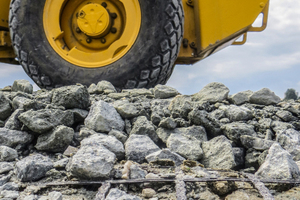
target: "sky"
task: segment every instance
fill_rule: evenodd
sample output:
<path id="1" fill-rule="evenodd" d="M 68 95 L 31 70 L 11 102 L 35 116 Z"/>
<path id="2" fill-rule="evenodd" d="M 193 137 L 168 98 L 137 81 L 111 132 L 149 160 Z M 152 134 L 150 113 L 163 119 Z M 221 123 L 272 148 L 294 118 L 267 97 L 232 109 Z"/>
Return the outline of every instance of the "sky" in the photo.
<path id="1" fill-rule="evenodd" d="M 257 33 L 249 33 L 247 43 L 242 46 L 230 46 L 193 65 L 177 65 L 167 85 L 176 88 L 181 94 L 190 95 L 196 93 L 201 90 L 204 86 L 212 82 L 220 82 L 227 86 L 230 90 L 230 95 L 235 93 L 247 90 L 257 91 L 263 88 L 269 88 L 283 99 L 285 91 L 289 88 L 293 88 L 300 93 L 300 4 L 300 0 L 271 0 L 270 7 L 268 25 L 265 31 Z M 38 88 L 24 72 L 21 66 L 0 64 L 0 89 L 8 85 L 12 85 L 14 80 L 21 79 L 29 80 L 33 84 L 36 91 Z"/>

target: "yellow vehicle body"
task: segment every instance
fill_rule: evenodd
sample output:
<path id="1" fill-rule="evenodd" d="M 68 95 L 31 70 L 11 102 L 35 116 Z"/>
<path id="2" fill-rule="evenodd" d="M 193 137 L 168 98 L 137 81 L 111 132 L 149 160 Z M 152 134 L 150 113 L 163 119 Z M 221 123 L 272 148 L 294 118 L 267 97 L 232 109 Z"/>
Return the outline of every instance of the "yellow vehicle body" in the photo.
<path id="1" fill-rule="evenodd" d="M 240 45 L 245 43 L 247 38 L 247 32 L 256 31 L 261 31 L 265 29 L 267 23 L 269 3 L 269 0 L 186 0 L 182 0 L 184 13 L 185 17 L 184 22 L 184 37 L 176 63 L 179 64 L 193 64 L 230 45 Z M 9 34 L 9 25 L 8 21 L 10 0 L 1 0 L 0 5 L 0 62 L 4 62 L 11 63 L 16 56 L 13 51 Z M 257 18 L 262 12 L 263 16 L 262 27 L 252 27 L 252 25 Z M 237 39 L 243 36 L 243 40 L 238 43 Z M 88 56 L 89 52 L 86 52 L 84 56 Z M 52 2 L 63 2 L 62 0 Z M 47 22 L 51 24 L 51 20 Z M 59 33 L 56 37 L 60 37 Z M 46 36 L 48 33 L 46 30 Z"/>

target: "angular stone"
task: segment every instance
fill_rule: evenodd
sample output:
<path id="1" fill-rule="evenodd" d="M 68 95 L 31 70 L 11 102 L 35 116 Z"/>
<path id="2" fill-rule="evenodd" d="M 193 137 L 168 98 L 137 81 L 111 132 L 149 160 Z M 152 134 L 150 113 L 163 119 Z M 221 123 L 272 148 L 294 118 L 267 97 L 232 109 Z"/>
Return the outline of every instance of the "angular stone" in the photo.
<path id="1" fill-rule="evenodd" d="M 100 101 L 94 103 L 91 107 L 89 114 L 85 120 L 85 126 L 97 132 L 103 132 L 107 133 L 113 129 L 120 130 L 118 131 L 123 131 L 124 129 L 125 124 L 123 120 L 119 114 L 113 106 L 105 102 L 100 100 Z"/>
<path id="2" fill-rule="evenodd" d="M 274 141 L 267 140 L 259 138 L 246 135 L 242 135 L 240 138 L 241 142 L 244 147 L 248 149 L 252 148 L 256 150 L 263 151 L 268 149 L 273 145 Z"/>
<path id="3" fill-rule="evenodd" d="M 0 174 L 6 173 L 14 169 L 14 165 L 12 163 L 6 162 L 0 162 Z"/>
<path id="4" fill-rule="evenodd" d="M 137 118 L 137 119 L 134 123 L 131 131 L 130 134 L 131 135 L 135 134 L 140 135 L 146 135 L 151 138 L 154 142 L 158 142 L 158 137 L 156 133 L 153 125 L 152 122 L 148 121 L 146 117 L 145 116 L 141 116 Z"/>
<path id="5" fill-rule="evenodd" d="M 231 149 L 233 150 L 234 158 L 236 164 L 236 168 L 237 167 L 239 168 L 244 166 L 245 160 L 245 150 L 244 148 L 234 147 Z"/>
<path id="6" fill-rule="evenodd" d="M 52 97 L 53 93 L 52 89 L 51 91 L 43 89 L 38 91 L 37 92 L 37 93 L 35 97 L 35 100 L 48 104 L 52 103 L 51 102 Z"/>
<path id="7" fill-rule="evenodd" d="M 17 191 L 13 191 L 5 190 L 0 192 L 0 196 L 4 198 L 2 198 L 0 199 L 6 200 L 17 199 L 19 196 L 19 192 Z"/>
<path id="8" fill-rule="evenodd" d="M 40 154 L 36 154 L 27 157 L 21 160 L 16 163 L 16 169 L 17 177 L 23 182 L 37 181 L 45 176 L 46 172 L 53 168 L 53 164 L 51 160 L 47 157 L 43 156 Z"/>
<path id="9" fill-rule="evenodd" d="M 175 118 L 187 118 L 187 117 L 189 113 L 192 109 L 191 97 L 182 95 L 181 95 L 174 97 L 170 104 L 168 108 L 171 112 L 172 117 Z"/>
<path id="10" fill-rule="evenodd" d="M 15 81 L 14 82 L 12 87 L 12 91 L 15 92 L 19 91 L 22 92 L 32 94 L 33 92 L 33 87 L 30 83 L 29 81 L 25 80 L 17 80 Z"/>
<path id="11" fill-rule="evenodd" d="M 126 119 L 136 117 L 138 116 L 140 112 L 136 107 L 136 106 L 133 105 L 135 104 L 130 103 L 127 101 L 119 101 L 114 103 L 114 107 L 123 118 Z"/>
<path id="12" fill-rule="evenodd" d="M 145 178 L 145 177 L 147 173 L 148 172 L 144 170 L 139 167 L 137 167 L 139 166 L 134 164 L 130 166 L 130 179 L 141 179 Z"/>
<path id="13" fill-rule="evenodd" d="M 123 144 L 118 140 L 115 137 L 106 135 L 104 134 L 95 134 L 81 141 L 81 147 L 88 146 L 103 146 L 107 149 L 115 154 L 118 159 L 118 160 L 122 160 L 124 158 L 125 152 Z"/>
<path id="14" fill-rule="evenodd" d="M 196 101 L 200 101 L 212 103 L 221 102 L 227 99 L 228 98 L 229 90 L 224 84 L 214 82 L 207 85 L 201 90 L 197 93 L 193 95 L 193 100 Z"/>
<path id="15" fill-rule="evenodd" d="M 286 150 L 290 153 L 295 161 L 299 161 L 300 159 L 300 133 L 297 131 L 293 129 L 290 129 L 283 131 L 276 135 L 276 141 Z"/>
<path id="16" fill-rule="evenodd" d="M 114 188 L 110 190 L 106 198 L 104 199 L 107 200 L 142 200 L 142 199 L 136 196 L 130 195 L 123 191 L 116 188 Z"/>
<path id="17" fill-rule="evenodd" d="M 172 118 L 168 117 L 163 119 L 162 119 L 159 124 L 158 126 L 163 128 L 170 129 L 175 129 L 177 125 L 176 121 Z"/>
<path id="18" fill-rule="evenodd" d="M 282 110 L 281 110 L 277 112 L 276 115 L 277 116 L 285 122 L 296 121 L 297 119 L 297 117 L 294 117 L 291 112 Z"/>
<path id="19" fill-rule="evenodd" d="M 62 159 L 58 161 L 57 161 L 53 164 L 54 168 L 61 169 L 65 168 L 67 165 L 70 159 L 68 158 L 64 158 Z"/>
<path id="20" fill-rule="evenodd" d="M 245 123 L 235 122 L 228 124 L 222 126 L 221 129 L 222 129 L 224 134 L 231 140 L 237 143 L 240 143 L 240 137 L 243 135 L 256 136 L 256 132 L 254 131 L 254 127 Z"/>
<path id="21" fill-rule="evenodd" d="M 125 144 L 125 152 L 126 158 L 127 160 L 131 160 L 136 162 L 141 163 L 145 161 L 145 157 L 150 154 L 154 152 L 159 151 L 160 149 L 148 136 L 144 135 L 136 135 L 134 134 L 129 137 Z"/>
<path id="22" fill-rule="evenodd" d="M 98 94 L 106 93 L 106 91 L 111 91 L 108 93 L 112 93 L 117 92 L 115 88 L 110 82 L 106 81 L 99 81 L 101 82 L 97 82 L 99 83 L 97 84 L 95 93 Z"/>
<path id="23" fill-rule="evenodd" d="M 203 154 L 203 152 L 201 148 L 201 142 L 193 137 L 189 136 L 185 136 L 178 134 L 171 134 L 167 141 L 167 147 L 172 151 L 179 154 L 180 155 L 187 159 L 196 160 L 194 161 L 201 159 Z"/>
<path id="24" fill-rule="evenodd" d="M 123 143 L 123 144 L 127 141 L 128 137 L 124 132 L 116 130 L 111 130 L 108 134 L 108 135 L 113 136 Z"/>
<path id="25" fill-rule="evenodd" d="M 260 157 L 262 153 L 261 151 L 258 151 L 254 149 L 248 149 L 246 153 L 245 160 L 245 167 L 248 168 L 255 167 L 253 168 L 258 169 L 260 165 L 260 161 L 259 163 Z"/>
<path id="26" fill-rule="evenodd" d="M 54 191 L 50 192 L 48 196 L 49 200 L 63 200 L 63 198 L 62 193 Z"/>
<path id="27" fill-rule="evenodd" d="M 14 161 L 17 157 L 18 159 L 18 154 L 16 150 L 6 146 L 1 146 L 0 144 L 0 162 L 5 161 Z"/>
<path id="28" fill-rule="evenodd" d="M 14 148 L 15 147 L 18 145 L 24 145 L 28 144 L 33 140 L 33 136 L 24 131 L 9 130 L 9 129 L 4 128 L 0 128 L 0 145 L 2 145 Z"/>
<path id="29" fill-rule="evenodd" d="M 55 128 L 51 131 L 50 132 L 39 136 L 35 148 L 39 150 L 53 152 L 64 152 L 71 143 L 73 139 L 74 134 L 74 130 L 71 128 L 62 125 Z"/>
<path id="30" fill-rule="evenodd" d="M 153 124 L 158 125 L 160 122 L 162 118 L 166 117 L 166 113 L 167 113 L 171 112 L 167 109 L 171 102 L 171 100 L 167 99 L 168 100 L 164 99 L 165 100 L 155 100 L 151 101 L 151 120 Z"/>
<path id="31" fill-rule="evenodd" d="M 274 92 L 267 88 L 264 88 L 258 91 L 253 93 L 250 97 L 250 103 L 262 105 L 268 105 L 277 104 L 281 101 L 280 97 L 276 96 Z"/>
<path id="32" fill-rule="evenodd" d="M 169 86 L 163 85 L 156 85 L 154 88 L 154 94 L 155 98 L 160 99 L 165 99 L 169 98 L 174 97 L 179 94 L 177 90 Z"/>
<path id="33" fill-rule="evenodd" d="M 239 105 L 246 103 L 250 101 L 250 97 L 253 93 L 253 91 L 247 90 L 249 91 L 245 91 L 237 93 L 231 96 L 230 99 L 234 104 Z"/>
<path id="34" fill-rule="evenodd" d="M 203 153 L 203 157 L 201 163 L 203 163 L 206 168 L 223 169 L 232 169 L 236 167 L 236 164 L 232 146 L 231 145 L 229 140 L 224 136 L 219 136 L 214 138 L 207 142 L 203 142 L 202 145 Z"/>
<path id="35" fill-rule="evenodd" d="M 237 190 L 230 194 L 226 196 L 225 200 L 263 200 L 263 198 L 259 197 L 260 195 L 257 191 L 253 190 L 250 190 L 241 189 Z M 282 198 L 281 200 L 283 200 Z"/>
<path id="36" fill-rule="evenodd" d="M 2 93 L 4 92 L 0 92 L 0 120 L 4 120 L 3 121 L 7 119 L 11 114 L 12 113 L 12 109 L 10 105 L 10 100 Z"/>
<path id="37" fill-rule="evenodd" d="M 142 190 L 142 193 L 143 197 L 147 198 L 151 198 L 156 195 L 156 191 L 154 189 L 150 188 L 146 188 Z M 152 200 L 154 200 L 153 198 Z"/>
<path id="38" fill-rule="evenodd" d="M 18 118 L 20 114 L 21 114 L 25 111 L 22 109 L 16 109 L 8 119 L 6 122 L 4 127 L 11 130 L 21 130 L 22 124 Z"/>
<path id="39" fill-rule="evenodd" d="M 27 104 L 29 104 L 32 100 L 26 97 L 18 96 L 17 96 L 13 99 L 12 104 L 12 106 L 14 110 L 19 109 L 24 109 L 24 105 Z"/>
<path id="40" fill-rule="evenodd" d="M 147 162 L 149 163 L 155 161 L 159 161 L 166 160 L 166 159 L 174 161 L 175 165 L 178 166 L 182 164 L 185 159 L 186 158 L 184 158 L 178 154 L 173 152 L 168 149 L 164 149 L 150 154 L 147 156 L 146 157 Z"/>
<path id="41" fill-rule="evenodd" d="M 230 121 L 244 121 L 251 120 L 253 117 L 253 112 L 247 108 L 242 106 L 239 106 L 231 105 L 227 107 L 226 106 L 225 113 L 226 117 L 230 119 Z"/>
<path id="42" fill-rule="evenodd" d="M 74 118 L 74 122 L 76 123 L 80 122 L 84 122 L 85 118 L 88 116 L 89 112 L 86 110 L 75 108 L 76 109 L 72 109 L 69 111 L 73 112 Z"/>
<path id="43" fill-rule="evenodd" d="M 71 172 L 73 175 L 78 177 L 82 179 L 92 180 L 104 178 L 108 178 L 113 168 L 116 158 L 115 154 L 111 152 L 101 145 L 94 145 L 92 146 L 85 146 L 81 147 L 78 151 L 72 158 L 67 166 L 67 170 Z"/>
<path id="44" fill-rule="evenodd" d="M 295 129 L 295 128 L 292 124 L 284 122 L 276 121 L 272 121 L 271 126 L 272 130 L 276 133 L 278 133 L 284 131 L 288 129 Z"/>
<path id="45" fill-rule="evenodd" d="M 26 126 L 31 130 L 37 133 L 43 134 L 60 125 L 71 126 L 73 125 L 74 121 L 74 116 L 72 112 L 70 111 L 64 111 L 56 109 L 42 109 L 44 110 L 33 111 L 31 110 L 21 114 L 18 119 Z"/>
<path id="46" fill-rule="evenodd" d="M 300 173 L 299 169 L 297 165 L 293 160 L 291 155 L 281 147 L 278 143 L 274 143 L 269 150 L 269 153 L 264 163 L 263 163 L 255 174 L 257 176 L 260 178 L 267 179 L 297 179 L 300 177 Z"/>
<path id="47" fill-rule="evenodd" d="M 127 90 L 123 90 L 122 93 L 124 92 L 127 93 L 127 92 L 129 93 L 131 97 L 144 96 L 151 96 L 153 95 L 151 91 L 145 88 L 140 88 L 138 89 L 133 89 Z"/>

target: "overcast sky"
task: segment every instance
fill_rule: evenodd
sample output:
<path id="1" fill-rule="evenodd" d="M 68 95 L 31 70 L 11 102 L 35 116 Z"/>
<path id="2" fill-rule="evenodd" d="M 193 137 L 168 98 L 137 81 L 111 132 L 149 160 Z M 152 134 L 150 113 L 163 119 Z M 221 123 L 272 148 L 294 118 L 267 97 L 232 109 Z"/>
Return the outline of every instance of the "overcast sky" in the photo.
<path id="1" fill-rule="evenodd" d="M 213 82 L 220 82 L 226 85 L 230 90 L 230 94 L 234 94 L 241 91 L 248 90 L 256 91 L 265 87 L 269 88 L 279 96 L 284 97 L 285 91 L 289 88 L 293 88 L 300 92 L 300 0 L 271 0 L 268 27 L 264 32 L 256 33 L 249 33 L 247 43 L 242 46 L 231 46 L 194 65 L 189 66 L 183 65 L 176 66 L 172 76 L 168 84 L 176 89 L 183 94 L 192 94 L 198 92 L 207 84 Z M 33 83 L 20 66 L 0 64 L 0 88 L 12 84 L 14 80 L 21 79 L 29 80 Z"/>

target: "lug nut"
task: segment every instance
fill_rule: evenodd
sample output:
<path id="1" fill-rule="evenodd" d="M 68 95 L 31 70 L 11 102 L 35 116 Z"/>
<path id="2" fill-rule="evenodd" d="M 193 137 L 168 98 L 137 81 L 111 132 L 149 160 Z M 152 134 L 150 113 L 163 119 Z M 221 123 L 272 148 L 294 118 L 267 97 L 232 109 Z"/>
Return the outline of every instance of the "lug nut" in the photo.
<path id="1" fill-rule="evenodd" d="M 105 2 L 104 1 L 101 5 L 105 8 L 107 7 L 107 3 Z"/>
<path id="2" fill-rule="evenodd" d="M 77 33 L 81 33 L 81 29 L 78 27 L 77 26 L 76 31 Z"/>
<path id="3" fill-rule="evenodd" d="M 111 17 L 114 19 L 117 18 L 117 14 L 115 13 L 111 13 Z"/>
<path id="4" fill-rule="evenodd" d="M 102 38 L 101 41 L 101 43 L 105 44 L 106 43 L 106 39 L 104 38 Z"/>
<path id="5" fill-rule="evenodd" d="M 112 29 L 111 27 L 111 33 L 115 34 L 117 31 L 117 29 L 113 27 Z"/>
<path id="6" fill-rule="evenodd" d="M 92 39 L 91 38 L 87 38 L 86 41 L 87 43 L 91 43 L 92 41 Z"/>

